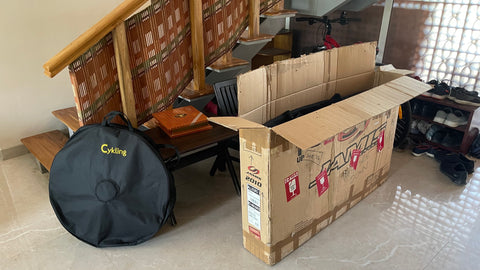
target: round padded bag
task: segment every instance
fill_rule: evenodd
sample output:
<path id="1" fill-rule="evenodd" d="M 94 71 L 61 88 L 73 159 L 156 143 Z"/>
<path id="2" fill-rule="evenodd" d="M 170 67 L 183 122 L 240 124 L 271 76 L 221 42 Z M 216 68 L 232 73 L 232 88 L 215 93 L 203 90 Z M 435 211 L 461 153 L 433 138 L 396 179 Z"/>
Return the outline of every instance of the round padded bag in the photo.
<path id="1" fill-rule="evenodd" d="M 80 128 L 69 140 L 61 151 L 56 155 L 50 171 L 49 194 L 51 204 L 59 220 L 65 229 L 82 241 L 98 247 L 129 245 L 134 245 L 145 241 L 153 237 L 170 216 L 175 200 L 175 189 L 171 176 L 158 152 L 147 139 L 134 130 L 126 118 L 117 112 L 108 114 L 102 124 L 90 125 Z M 128 127 L 109 123 L 115 115 L 119 115 L 128 123 Z"/>

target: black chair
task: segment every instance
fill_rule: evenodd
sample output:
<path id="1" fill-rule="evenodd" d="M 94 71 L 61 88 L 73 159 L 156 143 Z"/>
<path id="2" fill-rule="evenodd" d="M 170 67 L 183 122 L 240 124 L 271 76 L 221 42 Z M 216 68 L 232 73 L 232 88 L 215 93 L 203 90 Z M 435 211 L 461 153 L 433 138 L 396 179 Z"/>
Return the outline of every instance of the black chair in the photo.
<path id="1" fill-rule="evenodd" d="M 214 84 L 214 90 L 218 105 L 218 110 L 217 112 L 218 116 L 237 116 L 238 112 L 237 84 L 236 78 L 231 80 L 225 81 Z"/>
<path id="2" fill-rule="evenodd" d="M 235 79 L 226 81 L 220 82 L 213 85 L 218 107 L 217 108 L 217 116 L 237 116 L 238 112 L 237 85 L 237 80 Z M 239 162 L 238 158 L 230 156 L 229 153 L 224 154 L 226 155 L 218 156 L 213 165 L 210 171 L 210 175 L 213 176 L 217 169 L 224 171 L 226 162 L 225 158 Z M 228 147 L 238 151 L 239 149 L 239 143 L 238 137 L 234 140 L 228 141 Z"/>

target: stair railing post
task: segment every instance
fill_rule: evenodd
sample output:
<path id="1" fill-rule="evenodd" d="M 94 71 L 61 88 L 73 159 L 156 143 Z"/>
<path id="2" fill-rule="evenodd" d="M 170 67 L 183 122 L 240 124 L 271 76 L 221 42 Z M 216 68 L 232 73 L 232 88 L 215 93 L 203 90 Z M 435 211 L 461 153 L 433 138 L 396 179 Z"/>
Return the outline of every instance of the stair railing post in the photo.
<path id="1" fill-rule="evenodd" d="M 249 3 L 249 38 L 253 38 L 259 36 L 260 30 L 259 32 L 260 26 L 260 0 L 249 0 L 248 5 Z"/>
<path id="2" fill-rule="evenodd" d="M 203 19 L 202 1 L 198 0 L 189 0 L 190 12 L 191 33 L 192 41 L 193 67 L 193 86 L 193 90 L 201 92 L 205 89 L 205 57 L 204 52 Z"/>
<path id="3" fill-rule="evenodd" d="M 135 107 L 135 101 L 133 89 L 133 85 L 131 73 L 130 68 L 130 60 L 128 48 L 125 23 L 122 23 L 115 28 L 113 32 L 113 38 L 115 53 L 119 84 L 122 104 L 123 111 L 127 116 L 130 121 L 135 128 L 137 127 L 137 119 Z"/>

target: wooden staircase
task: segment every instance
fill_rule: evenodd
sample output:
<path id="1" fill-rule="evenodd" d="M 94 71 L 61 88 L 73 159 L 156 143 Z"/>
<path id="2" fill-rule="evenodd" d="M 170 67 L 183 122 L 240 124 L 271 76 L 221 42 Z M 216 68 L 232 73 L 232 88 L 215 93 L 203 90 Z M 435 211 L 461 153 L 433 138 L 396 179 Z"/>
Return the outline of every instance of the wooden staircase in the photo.
<path id="1" fill-rule="evenodd" d="M 272 40 L 279 29 L 285 25 L 285 18 L 295 16 L 296 11 L 283 10 L 283 1 L 266 13 L 260 18 L 259 0 L 249 0 L 249 25 L 247 30 L 234 48 L 208 67 L 202 64 L 203 48 L 192 48 L 194 57 L 194 79 L 189 87 L 183 91 L 178 100 L 182 99 L 191 104 L 194 100 L 208 102 L 213 96 L 213 83 L 233 78 L 241 72 L 248 71 L 251 67 L 251 60 L 268 42 Z M 131 120 L 136 119 L 130 72 L 128 68 L 128 61 L 126 45 L 124 20 L 148 1 L 144 0 L 126 0 L 122 4 L 74 41 L 44 65 L 46 75 L 50 77 L 54 76 L 76 59 L 108 33 L 113 30 L 114 36 L 116 60 L 119 73 L 121 95 L 124 111 Z M 43 173 L 49 171 L 55 156 L 62 148 L 72 134 L 80 128 L 79 118 L 75 106 L 51 112 L 55 117 L 68 127 L 69 134 L 56 130 L 21 139 L 22 142 L 38 161 Z M 190 0 L 191 18 L 195 18 L 192 22 L 192 44 L 203 44 L 202 19 L 202 10 L 197 1 Z M 274 27 L 265 22 L 274 22 Z M 147 122 L 144 126 L 150 126 Z M 210 85 L 205 84 L 206 80 Z M 262 33 L 265 29 L 267 33 Z"/>
<path id="2" fill-rule="evenodd" d="M 51 131 L 21 139 L 21 141 L 34 156 L 37 160 L 43 173 L 50 171 L 51 166 L 55 156 L 63 147 L 68 140 L 69 136 L 58 130 Z M 70 135 L 71 134 L 80 128 L 77 113 L 75 107 L 72 107 L 63 109 L 52 112 L 53 115 L 68 127 Z"/>
<path id="3" fill-rule="evenodd" d="M 63 147 L 68 140 L 68 136 L 57 130 L 52 131 L 25 138 L 20 140 L 35 157 L 40 164 L 41 171 L 44 172 L 49 171 L 53 162 L 55 156 Z"/>

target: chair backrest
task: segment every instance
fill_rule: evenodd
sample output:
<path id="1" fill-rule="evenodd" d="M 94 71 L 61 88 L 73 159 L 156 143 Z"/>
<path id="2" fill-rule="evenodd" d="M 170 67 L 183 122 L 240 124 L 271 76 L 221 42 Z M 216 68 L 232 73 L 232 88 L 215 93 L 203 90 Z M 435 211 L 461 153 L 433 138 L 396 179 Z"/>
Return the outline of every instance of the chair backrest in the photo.
<path id="1" fill-rule="evenodd" d="M 216 97 L 218 105 L 218 116 L 237 116 L 238 112 L 237 86 L 237 82 L 236 78 L 231 80 L 225 81 L 214 84 L 214 90 Z"/>

